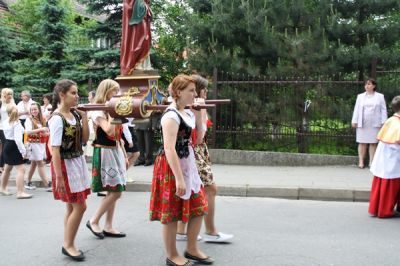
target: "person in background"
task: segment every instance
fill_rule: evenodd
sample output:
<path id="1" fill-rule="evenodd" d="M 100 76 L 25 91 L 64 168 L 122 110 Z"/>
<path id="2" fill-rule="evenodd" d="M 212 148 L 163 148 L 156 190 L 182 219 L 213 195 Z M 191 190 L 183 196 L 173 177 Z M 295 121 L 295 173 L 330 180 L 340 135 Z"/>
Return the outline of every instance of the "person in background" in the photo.
<path id="1" fill-rule="evenodd" d="M 41 112 L 45 120 L 48 121 L 49 117 L 50 118 L 52 107 L 51 103 L 52 101 L 52 93 L 48 93 L 43 95 L 43 106 L 41 106 Z"/>
<path id="2" fill-rule="evenodd" d="M 127 154 L 128 160 L 128 168 L 131 167 L 138 158 L 140 154 L 138 147 L 138 143 L 137 138 L 134 132 L 134 124 L 132 123 L 133 119 L 134 118 L 127 118 L 125 123 L 123 123 L 123 133 L 122 138 L 124 141 L 124 147 Z"/>
<path id="3" fill-rule="evenodd" d="M 51 166 L 53 195 L 56 200 L 60 200 L 66 203 L 66 210 L 64 218 L 64 240 L 61 250 L 62 254 L 76 261 L 83 261 L 85 257 L 84 253 L 75 246 L 75 238 L 84 213 L 87 207 L 86 202 L 87 197 L 90 193 L 90 179 L 87 166 L 82 149 L 82 142 L 86 142 L 89 136 L 89 132 L 86 113 L 75 109 L 78 103 L 78 89 L 76 83 L 70 80 L 59 80 L 54 87 L 53 100 L 53 110 L 52 115 L 48 122 L 50 133 L 50 140 L 52 151 L 52 159 Z"/>
<path id="4" fill-rule="evenodd" d="M 374 176 L 373 179 L 368 212 L 372 215 L 381 218 L 386 218 L 394 216 L 394 207 L 397 203 L 397 210 L 400 211 L 400 96 L 395 96 L 391 103 L 391 104 L 394 115 L 385 122 L 378 134 L 377 138 L 379 141 L 375 156 L 372 162 L 370 170 Z"/>
<path id="5" fill-rule="evenodd" d="M 359 162 L 358 167 L 361 169 L 365 167 L 365 160 L 367 152 L 367 146 L 369 146 L 369 165 L 371 165 L 378 141 L 376 137 L 379 130 L 387 118 L 387 112 L 385 100 L 383 94 L 376 92 L 377 84 L 374 79 L 369 79 L 365 82 L 364 89 L 365 87 L 365 92 L 358 95 L 354 109 L 352 120 L 352 127 L 356 129 L 356 140 L 358 144 L 358 150 Z"/>
<path id="6" fill-rule="evenodd" d="M 208 213 L 204 216 L 205 230 L 203 237 L 204 242 L 213 242 L 217 243 L 230 242 L 234 235 L 223 233 L 218 231 L 215 225 L 215 200 L 217 192 L 217 186 L 216 186 L 211 168 L 211 163 L 207 143 L 207 128 L 212 126 L 212 124 L 208 117 L 206 110 L 202 108 L 201 112 L 203 124 L 202 125 L 202 130 L 194 129 L 192 132 L 192 140 L 196 162 L 200 177 L 203 183 L 208 202 Z M 208 80 L 199 75 L 192 75 L 191 78 L 195 81 L 197 97 L 195 103 L 204 104 L 207 97 L 207 92 Z M 178 231 L 176 237 L 178 241 L 187 241 L 187 236 L 185 233 L 185 224 L 181 223 L 178 223 Z"/>
<path id="7" fill-rule="evenodd" d="M 153 156 L 154 133 L 152 126 L 152 122 L 151 118 L 145 118 L 141 119 L 135 119 L 134 122 L 135 130 L 135 134 L 137 137 L 138 142 L 138 146 L 140 154 L 134 165 L 136 166 L 143 165 L 147 166 L 152 165 L 154 161 Z"/>
<path id="8" fill-rule="evenodd" d="M 29 91 L 25 90 L 21 92 L 20 97 L 21 95 L 21 100 L 17 105 L 18 110 L 19 118 L 23 127 L 25 127 L 25 122 L 27 117 L 28 117 L 31 104 L 35 102 L 31 99 L 31 95 Z"/>
<path id="9" fill-rule="evenodd" d="M 88 117 L 89 133 L 89 138 L 88 142 L 84 145 L 84 153 L 87 159 L 93 155 L 93 148 L 92 143 L 95 138 L 95 134 L 93 122 L 90 116 L 90 113 L 88 113 Z M 90 104 L 94 103 L 95 93 L 97 93 L 93 90 L 88 93 L 88 103 Z"/>
<path id="10" fill-rule="evenodd" d="M 32 178 L 34 173 L 37 167 L 41 179 L 48 192 L 52 191 L 51 181 L 48 181 L 44 168 L 44 161 L 46 154 L 46 144 L 48 140 L 49 136 L 49 130 L 46 125 L 46 121 L 41 112 L 40 104 L 36 103 L 32 103 L 30 109 L 30 116 L 26 120 L 25 125 L 26 145 L 29 151 L 29 160 L 31 161 L 30 168 L 28 175 L 27 183 L 24 188 L 31 190 L 36 188 L 32 183 Z"/>
<path id="11" fill-rule="evenodd" d="M 8 125 L 8 121 L 9 117 L 8 118 L 7 108 L 11 105 L 15 105 L 14 99 L 13 96 L 13 90 L 9 88 L 4 88 L 1 90 L 0 109 L 0 142 L 1 140 L 0 149 L 0 175 L 2 174 L 4 166 L 3 150 L 5 141 L 6 141 L 4 134 L 3 128 Z"/>
<path id="12" fill-rule="evenodd" d="M 197 170 L 193 149 L 190 143 L 192 129 L 202 124 L 201 114 L 184 109 L 188 105 L 193 105 L 196 94 L 194 80 L 187 75 L 179 75 L 171 82 L 173 101 L 164 113 L 161 119 L 163 142 L 154 165 L 150 204 L 150 221 L 159 220 L 163 225 L 163 238 L 167 256 L 165 265 L 194 265 L 189 259 L 201 264 L 213 264 L 214 259 L 206 255 L 198 248 L 197 241 L 202 221 L 202 216 L 207 213 L 207 202 L 202 183 Z M 176 242 L 177 222 L 189 223 L 187 233 L 188 239 L 183 258 L 177 251 Z M 198 133 L 201 134 L 201 128 Z"/>
<path id="13" fill-rule="evenodd" d="M 26 149 L 22 141 L 23 137 L 24 129 L 19 119 L 17 106 L 11 105 L 7 107 L 8 118 L 8 123 L 3 129 L 6 140 L 4 146 L 3 153 L 5 165 L 4 170 L 2 174 L 2 179 L 0 191 L 0 194 L 6 196 L 11 194 L 7 189 L 10 174 L 14 166 L 16 167 L 17 171 L 16 181 L 17 191 L 17 199 L 28 199 L 33 196 L 24 192 L 24 175 L 25 171 L 24 164 L 24 159 L 26 156 Z"/>

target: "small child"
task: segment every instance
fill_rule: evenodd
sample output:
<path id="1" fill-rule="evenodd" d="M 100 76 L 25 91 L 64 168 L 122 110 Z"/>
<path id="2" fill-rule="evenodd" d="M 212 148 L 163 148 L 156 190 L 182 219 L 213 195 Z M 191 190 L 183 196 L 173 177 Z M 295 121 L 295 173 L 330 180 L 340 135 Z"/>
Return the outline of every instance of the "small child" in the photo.
<path id="1" fill-rule="evenodd" d="M 25 132 L 27 137 L 26 141 L 30 151 L 29 155 L 29 159 L 31 162 L 30 169 L 28 175 L 28 180 L 27 185 L 24 187 L 29 190 L 37 188 L 32 184 L 32 178 L 37 166 L 40 177 L 42 181 L 48 192 L 52 191 L 51 181 L 48 181 L 44 168 L 44 161 L 46 154 L 46 145 L 49 135 L 49 130 L 46 126 L 46 122 L 42 114 L 41 109 L 38 103 L 35 102 L 30 105 L 30 115 L 27 119 L 25 123 Z"/>
<path id="2" fill-rule="evenodd" d="M 400 125 L 400 96 L 395 96 L 391 103 L 392 108 L 395 113 L 384 124 L 380 130 L 377 137 L 379 141 L 375 155 L 370 170 L 374 176 L 371 191 L 369 207 L 369 213 L 380 218 L 386 218 L 394 216 L 394 207 L 397 202 L 397 209 L 400 210 Z"/>

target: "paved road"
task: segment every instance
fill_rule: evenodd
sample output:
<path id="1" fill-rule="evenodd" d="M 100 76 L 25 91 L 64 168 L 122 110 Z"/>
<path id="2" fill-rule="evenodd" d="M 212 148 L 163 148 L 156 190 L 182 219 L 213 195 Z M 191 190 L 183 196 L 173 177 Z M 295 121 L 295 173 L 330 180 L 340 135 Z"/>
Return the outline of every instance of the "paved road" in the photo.
<path id="1" fill-rule="evenodd" d="M 399 260 L 400 218 L 380 219 L 370 217 L 367 213 L 367 203 L 341 202 L 299 201 L 265 198 L 217 197 L 217 223 L 222 231 L 236 234 L 233 244 L 212 244 L 200 243 L 201 248 L 216 259 L 215 265 L 301 265 L 399 265 Z M 35 197 L 30 200 L 18 200 L 13 197 L 0 196 L 0 265 L 76 265 L 61 254 L 61 247 L 63 234 L 62 229 L 64 205 L 52 199 L 52 194 L 39 189 L 34 191 Z M 87 260 L 79 265 L 165 265 L 165 260 L 161 235 L 162 226 L 157 222 L 149 222 L 147 214 L 149 193 L 130 192 L 125 194 L 117 206 L 115 226 L 128 234 L 128 238 L 97 240 L 82 223 L 78 233 L 77 244 L 87 255 Z M 100 200 L 97 196 L 89 196 L 88 208 L 83 221 L 87 220 L 94 211 Z M 184 243 L 179 243 L 178 247 L 181 253 L 184 249 Z"/>

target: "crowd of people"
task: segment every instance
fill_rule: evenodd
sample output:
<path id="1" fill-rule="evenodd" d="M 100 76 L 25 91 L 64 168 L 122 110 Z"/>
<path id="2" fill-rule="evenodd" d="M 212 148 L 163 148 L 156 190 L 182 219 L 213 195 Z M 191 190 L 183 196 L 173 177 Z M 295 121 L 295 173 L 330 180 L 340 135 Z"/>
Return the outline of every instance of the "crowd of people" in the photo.
<path id="1" fill-rule="evenodd" d="M 31 178 L 37 169 L 46 190 L 52 191 L 55 199 L 67 203 L 64 221 L 64 240 L 61 253 L 77 261 L 84 260 L 85 254 L 75 246 L 75 238 L 86 207 L 86 199 L 93 191 L 105 197 L 85 225 L 99 240 L 106 237 L 121 238 L 127 235 L 115 228 L 113 223 L 116 206 L 126 188 L 128 178 L 127 171 L 141 156 L 131 118 L 115 124 L 114 118 L 104 111 L 85 112 L 77 109 L 79 97 L 77 84 L 70 80 L 60 80 L 55 86 L 53 93 L 44 95 L 43 106 L 32 100 L 28 91 L 21 92 L 21 100 L 16 106 L 12 89 L 7 88 L 1 89 L 0 114 L 0 127 L 1 151 L 0 161 L 1 179 L 0 194 L 6 196 L 12 195 L 7 188 L 11 170 L 16 167 L 16 195 L 19 200 L 33 198 L 24 189 L 34 189 Z M 193 265 L 193 261 L 204 265 L 213 264 L 214 260 L 199 249 L 197 241 L 202 239 L 206 242 L 230 242 L 234 235 L 218 232 L 215 223 L 215 198 L 217 189 L 211 168 L 211 163 L 207 145 L 207 130 L 212 124 L 205 110 L 196 107 L 206 102 L 208 81 L 199 75 L 177 75 L 168 87 L 170 104 L 161 117 L 162 143 L 154 162 L 149 214 L 151 221 L 160 221 L 163 226 L 163 236 L 166 253 L 166 265 Z M 373 177 L 369 209 L 369 214 L 382 218 L 391 217 L 400 210 L 400 96 L 396 96 L 390 104 L 394 115 L 388 119 L 384 96 L 376 91 L 376 80 L 370 79 L 365 82 L 365 92 L 358 95 L 351 124 L 356 130 L 356 140 L 359 144 L 359 169 L 366 166 L 367 145 L 369 148 L 369 164 Z M 97 90 L 89 93 L 90 103 L 105 104 L 120 91 L 119 85 L 115 80 L 107 79 L 100 82 Z M 188 241 L 182 257 L 177 250 L 176 241 Z M 51 181 L 46 175 L 44 169 L 46 161 L 51 161 Z M 30 166 L 24 187 L 25 161 L 30 160 Z M 92 167 L 90 175 L 86 161 L 86 155 L 92 156 Z M 205 233 L 199 236 L 204 217 Z M 103 227 L 100 222 L 104 216 L 105 220 Z"/>
<path id="2" fill-rule="evenodd" d="M 0 106 L 1 124 L 0 136 L 2 145 L 1 154 L 2 172 L 0 194 L 6 196 L 12 195 L 7 188 L 11 171 L 15 165 L 17 171 L 16 182 L 18 199 L 33 198 L 23 188 L 34 189 L 32 178 L 36 168 L 47 191 L 52 191 L 55 199 L 65 202 L 66 208 L 64 219 L 64 238 L 61 253 L 77 261 L 85 260 L 85 255 L 75 244 L 76 235 L 86 208 L 86 199 L 92 192 L 101 193 L 104 197 L 90 219 L 86 222 L 86 226 L 95 237 L 102 239 L 106 237 L 119 238 L 126 237 L 126 234 L 115 228 L 113 222 L 117 202 L 125 190 L 128 178 L 127 171 L 139 157 L 139 149 L 135 133 L 128 119 L 121 124 L 115 123 L 113 118 L 106 111 L 95 111 L 85 112 L 77 109 L 79 97 L 77 84 L 70 80 L 60 80 L 55 86 L 52 95 L 43 95 L 43 107 L 31 99 L 29 92 L 25 91 L 21 93 L 21 102 L 16 106 L 12 89 L 2 89 Z M 208 154 L 206 132 L 210 123 L 206 111 L 197 109 L 196 104 L 204 103 L 207 93 L 207 80 L 198 75 L 178 75 L 170 84 L 171 104 L 161 117 L 162 143 L 154 163 L 154 167 L 149 211 L 151 221 L 158 220 L 163 224 L 163 235 L 166 253 L 166 265 L 193 265 L 193 261 L 202 264 L 212 264 L 215 260 L 199 249 L 197 242 L 200 238 L 200 230 L 204 216 L 206 227 L 203 237 L 205 242 L 230 242 L 234 235 L 218 232 L 214 223 L 216 187 L 211 170 L 211 162 Z M 89 93 L 90 102 L 97 104 L 105 103 L 119 92 L 119 85 L 115 80 L 105 79 L 99 85 L 97 90 Z M 183 255 L 179 255 L 176 246 L 176 241 L 187 241 L 187 248 Z M 51 181 L 46 175 L 44 169 L 46 160 L 51 161 Z M 25 163 L 28 158 L 30 167 L 24 188 Z M 92 166 L 90 175 L 85 155 L 92 155 Z M 188 104 L 192 109 L 184 109 Z M 183 223 L 178 226 L 178 220 Z M 105 221 L 101 224 L 103 216 Z"/>

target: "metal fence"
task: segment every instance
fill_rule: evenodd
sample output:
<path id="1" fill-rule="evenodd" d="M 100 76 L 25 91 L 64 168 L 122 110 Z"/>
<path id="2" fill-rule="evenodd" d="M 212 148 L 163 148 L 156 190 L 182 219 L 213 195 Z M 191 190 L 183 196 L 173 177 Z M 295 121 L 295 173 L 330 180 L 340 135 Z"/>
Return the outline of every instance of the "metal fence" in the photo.
<path id="1" fill-rule="evenodd" d="M 317 78 L 295 77 L 258 77 L 226 72 L 218 72 L 214 70 L 212 86 L 209 90 L 209 98 L 216 99 L 230 98 L 232 102 L 228 105 L 221 105 L 210 111 L 214 124 L 209 133 L 210 146 L 214 148 L 239 149 L 251 150 L 330 154 L 356 155 L 355 130 L 351 128 L 351 118 L 357 94 L 364 92 L 363 81 L 338 80 L 338 77 L 321 76 Z M 384 93 L 388 104 L 394 96 L 399 94 L 400 82 L 400 71 L 382 71 L 377 71 L 378 91 Z M 33 95 L 33 99 L 42 104 L 42 95 Z M 87 103 L 87 97 L 80 97 L 80 103 Z M 156 131 L 156 142 L 159 142 L 160 132 Z"/>
<path id="2" fill-rule="evenodd" d="M 249 76 L 240 74 L 223 72 L 214 72 L 213 87 L 209 94 L 211 98 L 230 98 L 232 101 L 230 105 L 222 105 L 213 111 L 212 117 L 215 122 L 210 134 L 212 147 L 218 148 L 294 152 L 305 153 L 340 154 L 356 155 L 355 131 L 351 127 L 351 118 L 357 94 L 364 91 L 363 81 L 352 81 L 336 80 L 331 77 L 321 77 L 313 79 L 302 77 L 276 77 L 270 78 Z"/>

